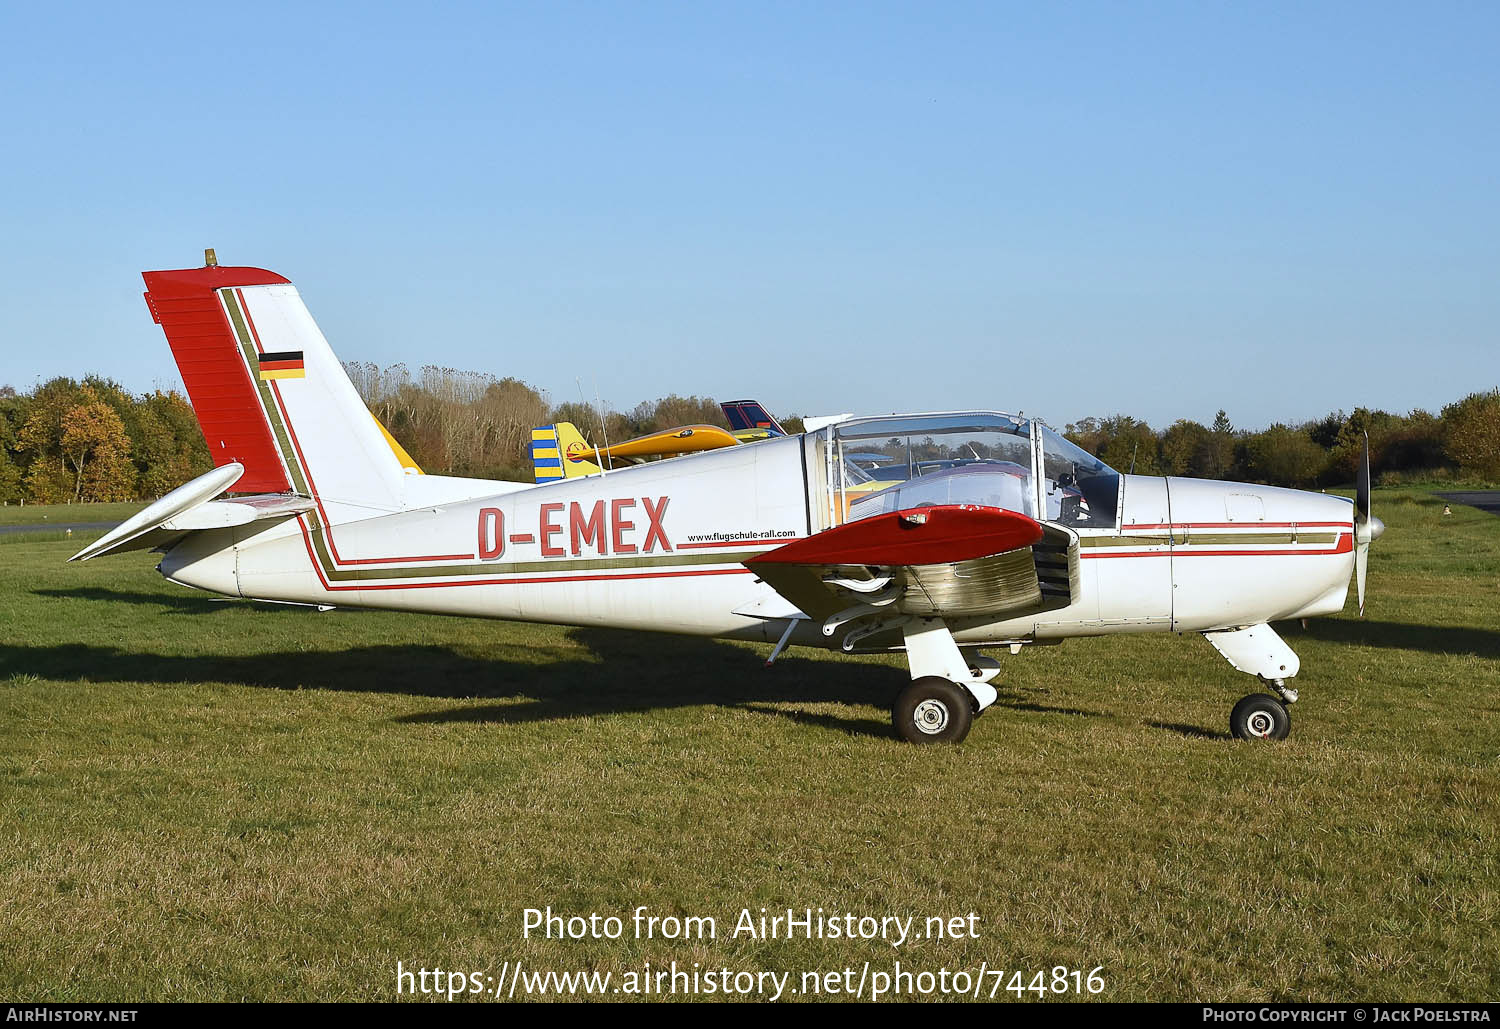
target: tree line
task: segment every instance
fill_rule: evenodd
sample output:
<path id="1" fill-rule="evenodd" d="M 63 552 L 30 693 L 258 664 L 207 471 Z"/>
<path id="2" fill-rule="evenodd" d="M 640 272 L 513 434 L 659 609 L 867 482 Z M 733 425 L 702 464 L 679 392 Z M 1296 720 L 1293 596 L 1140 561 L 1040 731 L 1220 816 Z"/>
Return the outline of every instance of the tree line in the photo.
<path id="1" fill-rule="evenodd" d="M 367 406 L 424 470 L 462 476 L 527 481 L 533 477 L 530 453 L 531 431 L 536 426 L 563 421 L 573 422 L 590 440 L 618 442 L 652 432 L 689 424 L 709 424 L 728 429 L 728 424 L 716 400 L 707 397 L 670 395 L 621 412 L 579 400 L 553 404 L 546 393 L 520 380 L 429 365 L 412 374 L 403 363 L 383 368 L 371 363 L 344 362 L 347 374 Z M 800 419 L 787 427 L 800 432 Z"/>
<path id="2" fill-rule="evenodd" d="M 1381 484 L 1470 481 L 1485 484 L 1500 481 L 1500 389 L 1472 393 L 1444 407 L 1438 415 L 1418 409 L 1403 415 L 1360 407 L 1348 414 L 1337 410 L 1317 420 L 1294 424 L 1278 423 L 1259 431 L 1238 431 L 1222 409 L 1208 425 L 1182 418 L 1161 431 L 1126 414 L 1084 419 L 1066 426 L 1065 435 L 1118 470 L 1142 473 L 1254 482 L 1305 489 L 1351 484 L 1368 435 L 1372 475 Z"/>
<path id="3" fill-rule="evenodd" d="M 212 468 L 212 462 L 188 399 L 174 390 L 135 395 L 111 380 L 91 376 L 80 381 L 65 377 L 55 378 L 23 394 L 8 386 L 0 386 L 0 502 L 57 503 L 124 501 L 157 497 Z"/>
<path id="4" fill-rule="evenodd" d="M 1067 437 L 1121 471 L 1242 480 L 1307 489 L 1352 483 L 1366 432 L 1376 479 L 1385 484 L 1434 481 L 1500 482 L 1500 389 L 1473 393 L 1433 414 L 1419 409 L 1404 415 L 1362 408 L 1295 425 L 1277 424 L 1260 431 L 1238 430 L 1222 409 L 1208 425 L 1183 418 L 1160 431 L 1128 415 L 1084 418 L 1065 427 Z M 0 502 L 59 503 L 152 499 L 213 467 L 188 399 L 173 389 L 135 395 L 111 380 L 94 376 L 78 380 L 60 376 L 25 392 L 0 386 Z M 728 425 L 714 398 L 670 395 L 621 412 L 576 400 L 553 404 L 546 393 L 520 380 L 430 365 L 413 374 L 405 367 L 353 362 L 344 365 L 364 402 L 424 470 L 441 474 L 529 481 L 531 428 L 548 422 L 573 421 L 592 439 L 617 441 L 685 424 Z M 795 415 L 780 419 L 790 431 L 801 431 L 801 419 Z"/>

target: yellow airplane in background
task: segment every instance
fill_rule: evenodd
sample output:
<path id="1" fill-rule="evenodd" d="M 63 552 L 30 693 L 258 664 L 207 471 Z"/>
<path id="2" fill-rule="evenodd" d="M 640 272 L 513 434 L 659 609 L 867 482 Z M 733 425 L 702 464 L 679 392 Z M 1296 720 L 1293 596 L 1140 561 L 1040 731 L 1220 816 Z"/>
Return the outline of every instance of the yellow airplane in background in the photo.
<path id="1" fill-rule="evenodd" d="M 670 457 L 724 448 L 786 434 L 780 424 L 755 400 L 740 400 L 720 404 L 734 431 L 706 424 L 673 427 L 608 446 L 591 445 L 573 422 L 560 422 L 533 428 L 531 449 L 535 481 L 541 483 L 588 476 L 622 465 L 634 464 L 647 459 Z"/>

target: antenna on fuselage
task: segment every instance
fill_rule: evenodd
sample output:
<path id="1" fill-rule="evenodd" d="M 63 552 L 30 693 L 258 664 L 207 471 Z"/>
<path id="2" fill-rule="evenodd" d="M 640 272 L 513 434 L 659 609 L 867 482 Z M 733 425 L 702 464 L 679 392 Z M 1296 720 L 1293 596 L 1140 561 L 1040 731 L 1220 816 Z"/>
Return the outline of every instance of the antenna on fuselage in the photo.
<path id="1" fill-rule="evenodd" d="M 609 446 L 602 411 L 602 403 L 598 400 L 597 378 L 595 382 L 596 390 L 596 400 L 595 413 L 600 423 L 601 437 L 604 441 L 606 452 Z M 607 473 L 606 461 L 601 454 L 599 447 L 596 443 L 593 448 L 595 453 L 596 461 L 602 475 Z M 580 401 L 583 406 L 588 407 L 586 398 L 582 387 L 580 378 L 575 378 L 575 383 L 578 387 L 580 394 Z"/>
<path id="2" fill-rule="evenodd" d="M 608 451 L 609 443 L 602 399 L 599 393 L 596 374 L 594 380 L 596 395 L 596 413 L 600 423 L 601 436 L 604 442 L 606 451 Z M 612 457 L 611 460 L 611 469 L 612 467 Z"/>

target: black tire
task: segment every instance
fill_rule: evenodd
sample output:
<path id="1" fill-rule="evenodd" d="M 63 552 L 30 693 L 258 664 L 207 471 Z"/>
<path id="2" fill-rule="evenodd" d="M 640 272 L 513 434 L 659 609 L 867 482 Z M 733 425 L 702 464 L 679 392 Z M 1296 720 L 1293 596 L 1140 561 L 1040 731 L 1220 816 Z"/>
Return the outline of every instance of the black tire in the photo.
<path id="1" fill-rule="evenodd" d="M 1291 728 L 1290 717 L 1285 705 L 1277 698 L 1267 694 L 1252 694 L 1244 697 L 1233 708 L 1230 717 L 1230 731 L 1235 738 L 1245 740 L 1281 740 L 1287 737 Z"/>
<path id="2" fill-rule="evenodd" d="M 974 714 L 972 697 L 960 686 L 939 676 L 928 676 L 914 681 L 902 689 L 895 700 L 892 710 L 893 723 L 899 737 L 907 742 L 921 744 L 961 742 L 969 732 Z"/>

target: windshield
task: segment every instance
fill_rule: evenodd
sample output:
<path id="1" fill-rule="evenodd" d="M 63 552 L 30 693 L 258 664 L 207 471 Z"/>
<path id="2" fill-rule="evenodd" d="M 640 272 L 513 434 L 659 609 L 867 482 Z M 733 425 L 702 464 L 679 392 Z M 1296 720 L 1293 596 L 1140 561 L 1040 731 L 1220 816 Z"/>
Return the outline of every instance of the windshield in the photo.
<path id="1" fill-rule="evenodd" d="M 1045 499 L 1046 519 L 1072 527 L 1115 527 L 1120 475 L 1106 464 L 1046 426 L 1041 426 L 1043 462 L 1042 483 Z"/>

